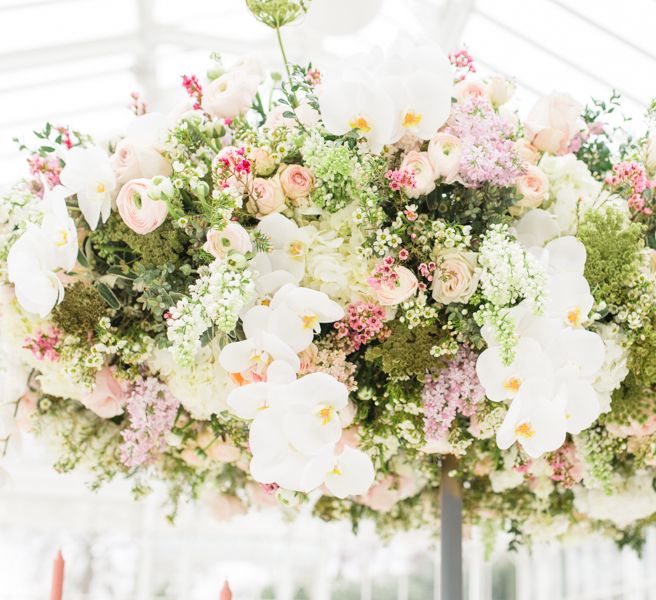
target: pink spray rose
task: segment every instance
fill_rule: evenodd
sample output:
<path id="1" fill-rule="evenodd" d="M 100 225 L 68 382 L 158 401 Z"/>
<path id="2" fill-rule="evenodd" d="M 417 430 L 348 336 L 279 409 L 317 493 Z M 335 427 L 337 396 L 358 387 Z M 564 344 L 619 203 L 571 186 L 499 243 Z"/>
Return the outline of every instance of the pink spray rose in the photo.
<path id="1" fill-rule="evenodd" d="M 165 221 L 168 214 L 168 208 L 166 202 L 159 200 L 154 200 L 150 198 L 148 193 L 150 180 L 146 179 L 136 179 L 128 182 L 121 189 L 116 201 L 119 214 L 127 226 L 138 234 L 144 235 L 150 233 L 156 229 Z"/>
<path id="2" fill-rule="evenodd" d="M 456 179 L 459 170 L 462 151 L 462 144 L 460 139 L 450 134 L 444 133 L 437 133 L 429 143 L 428 152 L 428 156 L 435 173 L 436 178 L 440 178 L 444 179 L 445 183 L 451 183 Z"/>
<path id="3" fill-rule="evenodd" d="M 533 165 L 529 165 L 526 172 L 517 179 L 516 186 L 518 192 L 522 197 L 515 205 L 521 209 L 528 209 L 537 208 L 547 196 L 549 189 L 548 179 L 541 169 Z"/>
<path id="4" fill-rule="evenodd" d="M 95 386 L 92 391 L 82 400 L 82 404 L 87 408 L 102 418 L 108 419 L 118 415 L 122 414 L 126 400 L 127 386 L 125 382 L 119 382 L 114 376 L 114 369 L 110 367 L 105 367 L 96 374 Z"/>
<path id="5" fill-rule="evenodd" d="M 315 182 L 314 174 L 308 169 L 299 165 L 289 165 L 280 172 L 280 182 L 286 197 L 290 199 L 294 205 L 300 204 L 302 200 L 307 198 L 314 188 Z"/>

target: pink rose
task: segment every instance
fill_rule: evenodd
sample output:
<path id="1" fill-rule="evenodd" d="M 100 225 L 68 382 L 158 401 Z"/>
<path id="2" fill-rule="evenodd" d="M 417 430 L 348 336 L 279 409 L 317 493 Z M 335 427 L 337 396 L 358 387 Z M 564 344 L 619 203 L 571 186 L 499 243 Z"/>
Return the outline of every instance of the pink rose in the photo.
<path id="1" fill-rule="evenodd" d="M 124 138 L 117 145 L 110 161 L 116 175 L 118 184 L 122 185 L 131 180 L 142 178 L 148 179 L 158 175 L 169 176 L 172 171 L 170 163 L 156 148 L 139 144 L 128 138 Z"/>
<path id="2" fill-rule="evenodd" d="M 567 154 L 569 143 L 584 126 L 581 116 L 584 107 L 567 94 L 552 94 L 539 100 L 530 111 L 526 124 L 527 132 L 532 143 L 538 150 L 553 154 Z"/>
<path id="3" fill-rule="evenodd" d="M 462 150 L 462 144 L 460 139 L 452 135 L 445 133 L 439 133 L 429 142 L 428 152 L 428 156 L 435 173 L 436 178 L 443 178 L 446 183 L 451 183 L 456 179 L 459 169 Z"/>
<path id="4" fill-rule="evenodd" d="M 165 201 L 151 199 L 148 193 L 150 180 L 146 179 L 137 179 L 128 182 L 122 187 L 116 200 L 118 211 L 121 217 L 127 226 L 138 234 L 145 235 L 155 230 L 165 221 L 168 214 L 168 207 Z"/>
<path id="5" fill-rule="evenodd" d="M 95 386 L 93 390 L 81 401 L 84 406 L 102 418 L 108 419 L 114 417 L 123 413 L 123 409 L 126 399 L 126 394 L 127 384 L 124 382 L 119 382 L 114 376 L 115 369 L 109 367 L 105 367 L 96 374 Z"/>
<path id="6" fill-rule="evenodd" d="M 251 105 L 262 79 L 260 74 L 249 69 L 237 68 L 225 73 L 213 81 L 205 88 L 201 104 L 203 109 L 212 116 L 216 118 L 233 118 L 246 111 Z"/>
<path id="7" fill-rule="evenodd" d="M 414 173 L 415 183 L 415 187 L 404 187 L 403 189 L 406 195 L 410 198 L 418 198 L 426 195 L 435 189 L 435 183 L 436 175 L 427 152 L 419 152 L 414 150 L 405 155 L 399 170 L 409 170 Z"/>
<path id="8" fill-rule="evenodd" d="M 275 176 L 267 179 L 256 177 L 253 181 L 249 195 L 250 197 L 247 207 L 252 214 L 259 218 L 285 209 L 285 197 L 278 177 Z"/>
<path id="9" fill-rule="evenodd" d="M 308 169 L 299 165 L 288 165 L 280 172 L 280 182 L 285 195 L 291 200 L 293 205 L 297 206 L 302 200 L 307 198 L 314 188 L 315 184 L 315 178 L 313 173 Z"/>
<path id="10" fill-rule="evenodd" d="M 381 285 L 380 288 L 375 290 L 379 304 L 383 306 L 390 306 L 397 305 L 406 300 L 415 294 L 418 288 L 418 280 L 412 271 L 405 267 L 400 266 L 393 269 L 398 276 L 398 280 L 391 287 L 386 284 Z"/>
<path id="11" fill-rule="evenodd" d="M 231 251 L 235 251 L 241 254 L 246 254 L 252 250 L 252 245 L 250 237 L 247 231 L 239 224 L 235 222 L 230 222 L 223 230 L 210 229 L 207 233 L 207 240 L 203 247 L 203 249 L 218 259 L 224 259 L 227 254 Z"/>
<path id="12" fill-rule="evenodd" d="M 538 208 L 547 195 L 549 190 L 548 179 L 541 169 L 531 164 L 527 169 L 526 173 L 518 178 L 516 182 L 516 186 L 518 193 L 523 197 L 514 205 L 522 209 L 527 209 Z"/>
<path id="13" fill-rule="evenodd" d="M 458 83 L 455 87 L 455 96 L 458 102 L 463 102 L 472 97 L 481 97 L 486 95 L 486 89 L 484 83 L 481 81 L 469 81 L 465 80 Z"/>

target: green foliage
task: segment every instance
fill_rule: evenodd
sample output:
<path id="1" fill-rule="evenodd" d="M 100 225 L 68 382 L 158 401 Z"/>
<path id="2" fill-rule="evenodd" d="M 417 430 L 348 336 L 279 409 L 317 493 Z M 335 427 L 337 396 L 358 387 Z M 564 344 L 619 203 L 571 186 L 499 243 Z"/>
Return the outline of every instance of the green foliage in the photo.
<path id="1" fill-rule="evenodd" d="M 306 13 L 311 3 L 311 0 L 246 0 L 246 4 L 248 8 L 257 20 L 271 28 L 276 29 L 291 23 Z"/>
<path id="2" fill-rule="evenodd" d="M 634 422 L 639 423 L 645 423 L 649 417 L 653 415 L 656 411 L 656 393 L 649 388 L 644 386 L 635 373 L 631 371 L 619 388 L 613 392 L 611 406 L 611 412 L 608 418 L 609 421 L 624 425 Z"/>
<path id="3" fill-rule="evenodd" d="M 77 282 L 67 288 L 63 301 L 52 311 L 52 320 L 56 327 L 68 334 L 76 336 L 84 340 L 94 333 L 100 318 L 109 314 L 109 308 L 96 288 L 83 282 Z"/>

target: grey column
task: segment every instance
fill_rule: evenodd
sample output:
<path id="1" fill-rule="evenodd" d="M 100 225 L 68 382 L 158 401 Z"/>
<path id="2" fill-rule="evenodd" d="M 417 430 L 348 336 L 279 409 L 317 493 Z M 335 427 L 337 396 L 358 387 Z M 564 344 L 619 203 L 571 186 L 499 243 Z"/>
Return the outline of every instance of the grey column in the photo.
<path id="1" fill-rule="evenodd" d="M 462 541 L 462 496 L 460 483 L 455 479 L 449 477 L 449 472 L 456 467 L 457 459 L 450 455 L 445 457 L 442 463 L 442 469 L 440 495 L 441 509 L 441 600 L 463 600 Z"/>

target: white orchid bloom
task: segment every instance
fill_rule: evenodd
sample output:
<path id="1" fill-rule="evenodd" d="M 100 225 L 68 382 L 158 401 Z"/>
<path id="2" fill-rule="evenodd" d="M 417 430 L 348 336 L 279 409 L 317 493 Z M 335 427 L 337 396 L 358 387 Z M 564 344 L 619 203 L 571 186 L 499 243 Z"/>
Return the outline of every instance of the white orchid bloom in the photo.
<path id="1" fill-rule="evenodd" d="M 16 297 L 20 305 L 28 312 L 37 314 L 43 318 L 63 299 L 64 289 L 61 282 L 52 270 L 52 257 L 49 253 L 50 249 L 44 244 L 40 229 L 36 227 L 31 227 L 12 245 L 7 258 L 8 278 L 14 284 Z"/>
<path id="2" fill-rule="evenodd" d="M 271 287 L 282 279 L 279 271 L 290 273 L 298 284 L 305 274 L 305 267 L 306 257 L 310 240 L 310 228 L 301 228 L 291 220 L 278 213 L 273 213 L 262 218 L 257 228 L 259 232 L 269 238 L 272 250 L 267 254 L 260 253 L 256 258 L 256 266 L 262 267 L 261 277 L 273 280 L 262 283 L 266 287 Z"/>
<path id="3" fill-rule="evenodd" d="M 572 434 L 577 434 L 591 426 L 594 421 L 598 418 L 601 412 L 600 404 L 598 396 L 591 383 L 581 380 L 571 380 L 561 384 L 556 397 L 556 403 L 560 405 L 565 417 L 565 421 L 566 431 Z"/>
<path id="4" fill-rule="evenodd" d="M 90 228 L 95 231 L 99 221 L 106 222 L 110 215 L 112 204 L 117 186 L 116 177 L 107 154 L 100 147 L 95 146 L 88 148 L 74 147 L 65 154 L 65 166 L 60 175 L 60 179 L 63 185 L 77 195 L 78 205 Z"/>
<path id="5" fill-rule="evenodd" d="M 316 454 L 305 454 L 294 447 L 287 435 L 286 421 L 287 411 L 281 407 L 276 406 L 258 413 L 250 428 L 249 444 L 253 457 L 250 464 L 250 474 L 259 483 L 276 483 L 283 488 L 296 491 L 308 492 L 320 486 L 326 475 L 334 466 L 334 448 L 329 445 Z"/>
<path id="6" fill-rule="evenodd" d="M 548 257 L 548 272 L 553 274 L 566 273 L 570 273 L 583 276 L 587 254 L 585 247 L 581 241 L 572 236 L 562 236 L 551 241 L 544 247 Z"/>
<path id="7" fill-rule="evenodd" d="M 511 405 L 497 434 L 496 438 L 498 447 L 503 450 L 507 449 L 515 443 L 519 443 L 530 457 L 536 458 L 544 453 L 556 450 L 564 443 L 566 436 L 566 419 L 562 406 L 556 403 L 553 398 L 553 385 L 552 381 L 535 378 L 524 383 L 520 392 Z"/>
<path id="8" fill-rule="evenodd" d="M 517 239 L 524 249 L 536 247 L 542 248 L 548 241 L 560 235 L 561 230 L 554 216 L 550 213 L 542 209 L 533 209 L 522 216 L 514 225 L 514 231 Z"/>
<path id="9" fill-rule="evenodd" d="M 515 360 L 508 366 L 504 365 L 499 347 L 491 347 L 482 352 L 477 361 L 476 372 L 488 398 L 493 401 L 501 401 L 515 398 L 521 390 L 524 383 L 532 378 L 541 376 L 550 379 L 554 376 L 552 362 L 549 356 L 543 352 L 538 342 L 530 338 L 520 338 L 516 348 Z"/>
<path id="10" fill-rule="evenodd" d="M 306 349 L 312 342 L 314 335 L 320 331 L 320 323 L 330 323 L 343 319 L 344 311 L 340 305 L 332 300 L 323 292 L 291 285 L 286 285 L 277 292 L 271 302 L 271 311 L 267 325 L 267 330 L 277 336 L 287 344 L 296 352 L 300 352 Z"/>
<path id="11" fill-rule="evenodd" d="M 358 134 L 366 139 L 372 152 L 379 153 L 386 144 L 393 143 L 398 110 L 393 99 L 379 80 L 363 68 L 351 68 L 338 73 L 327 73 L 316 91 L 319 102 L 321 115 L 326 129 L 333 135 L 343 135 L 352 130 L 357 130 Z"/>
<path id="12" fill-rule="evenodd" d="M 570 379 L 583 378 L 591 382 L 596 378 L 603 365 L 605 356 L 605 346 L 603 340 L 598 334 L 586 330 L 565 328 L 555 335 L 550 345 L 546 349 L 546 353 L 550 356 L 558 378 L 566 378 Z"/>
<path id="13" fill-rule="evenodd" d="M 358 495 L 365 494 L 374 482 L 375 472 L 370 456 L 359 450 L 346 446 L 340 455 L 336 455 L 334 466 L 327 474 L 325 478 L 325 485 L 332 494 L 339 498 L 344 498 L 350 495 Z"/>
<path id="14" fill-rule="evenodd" d="M 221 366 L 239 383 L 265 381 L 269 366 L 275 361 L 281 360 L 287 363 L 296 374 L 300 368 L 300 361 L 296 353 L 286 344 L 275 336 L 262 330 L 255 336 L 245 340 L 231 343 L 222 349 L 219 359 Z"/>
<path id="15" fill-rule="evenodd" d="M 266 382 L 256 382 L 241 386 L 231 391 L 227 399 L 227 403 L 235 415 L 241 418 L 249 420 L 255 419 L 259 412 L 275 406 L 279 396 L 275 396 L 273 392 L 279 387 L 289 384 L 296 380 L 296 373 L 289 363 L 282 360 L 276 360 L 269 365 L 266 375 Z"/>
<path id="16" fill-rule="evenodd" d="M 43 201 L 46 205 L 46 211 L 40 226 L 40 231 L 43 237 L 42 243 L 47 245 L 49 249 L 45 257 L 49 267 L 53 270 L 61 268 L 68 272 L 73 269 L 77 261 L 78 251 L 78 238 L 77 229 L 74 221 L 69 215 L 65 198 L 71 195 L 70 191 L 61 186 L 57 186 L 45 194 Z"/>
<path id="17" fill-rule="evenodd" d="M 547 284 L 547 301 L 545 311 L 546 316 L 554 318 L 568 327 L 579 328 L 588 320 L 590 312 L 594 304 L 594 300 L 588 283 L 584 276 L 568 272 L 564 272 L 549 277 Z"/>

